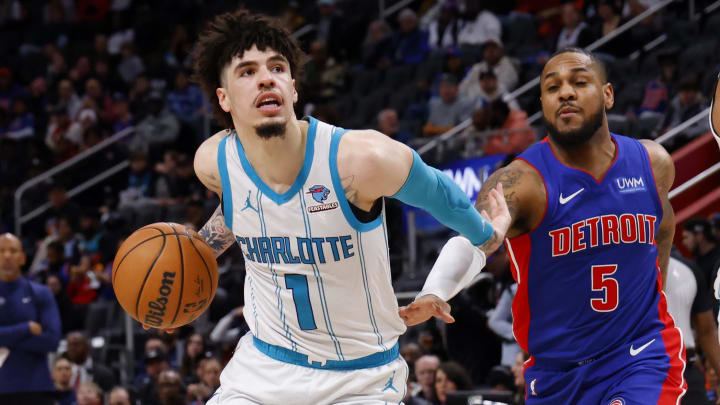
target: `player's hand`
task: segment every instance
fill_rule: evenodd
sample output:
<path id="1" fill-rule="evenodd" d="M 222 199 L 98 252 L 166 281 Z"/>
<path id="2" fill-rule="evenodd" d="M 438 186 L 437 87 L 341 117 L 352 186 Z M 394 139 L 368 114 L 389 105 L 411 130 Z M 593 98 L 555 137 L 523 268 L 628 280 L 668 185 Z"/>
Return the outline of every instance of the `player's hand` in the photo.
<path id="1" fill-rule="evenodd" d="M 503 191 L 502 183 L 498 183 L 495 189 L 490 190 L 488 194 L 488 208 L 481 211 L 481 215 L 487 219 L 492 225 L 494 229 L 494 234 L 487 242 L 479 247 L 487 255 L 491 254 L 501 245 L 510 226 L 512 220 Z"/>
<path id="2" fill-rule="evenodd" d="M 31 334 L 36 336 L 41 334 L 43 330 L 41 324 L 37 322 L 33 321 L 29 321 L 28 323 L 30 332 Z"/>
<path id="3" fill-rule="evenodd" d="M 433 294 L 429 294 L 419 298 L 415 301 L 407 306 L 399 307 L 399 315 L 408 326 L 413 326 L 424 322 L 434 316 L 442 320 L 447 323 L 452 323 L 456 321 L 450 314 L 451 308 L 449 304 Z"/>
<path id="4" fill-rule="evenodd" d="M 178 329 L 174 328 L 170 328 L 166 329 L 159 329 L 161 330 L 168 334 L 172 334 L 173 333 Z M 144 324 L 142 324 L 142 326 L 144 330 L 148 330 L 152 329 L 152 327 Z"/>

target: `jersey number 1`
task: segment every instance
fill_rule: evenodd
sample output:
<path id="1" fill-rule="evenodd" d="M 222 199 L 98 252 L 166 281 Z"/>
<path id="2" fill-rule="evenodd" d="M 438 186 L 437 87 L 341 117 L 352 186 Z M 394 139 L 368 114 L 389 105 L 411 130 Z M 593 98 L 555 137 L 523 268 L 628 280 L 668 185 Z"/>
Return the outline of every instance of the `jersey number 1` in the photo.
<path id="1" fill-rule="evenodd" d="M 613 311 L 617 308 L 619 300 L 619 288 L 617 280 L 609 276 L 615 273 L 617 269 L 617 265 L 597 265 L 591 267 L 591 285 L 592 291 L 601 291 L 605 294 L 603 298 L 592 298 L 590 301 L 591 307 L 598 312 L 609 312 Z"/>
<path id="2" fill-rule="evenodd" d="M 286 288 L 292 291 L 294 303 L 295 303 L 297 317 L 301 330 L 312 330 L 317 329 L 315 322 L 309 295 L 308 283 L 306 275 L 294 274 L 285 274 L 285 280 Z"/>

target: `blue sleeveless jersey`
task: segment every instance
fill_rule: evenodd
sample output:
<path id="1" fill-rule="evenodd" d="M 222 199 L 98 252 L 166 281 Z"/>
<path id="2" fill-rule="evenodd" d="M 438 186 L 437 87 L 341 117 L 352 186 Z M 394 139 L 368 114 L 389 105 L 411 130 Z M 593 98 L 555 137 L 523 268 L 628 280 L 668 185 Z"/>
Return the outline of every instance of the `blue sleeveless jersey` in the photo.
<path id="1" fill-rule="evenodd" d="M 518 157 L 536 169 L 544 181 L 547 195 L 546 211 L 539 225 L 527 234 L 506 240 L 513 275 L 518 283 L 518 291 L 513 303 L 514 333 L 518 342 L 534 359 L 561 363 L 582 364 L 640 337 L 665 330 L 669 339 L 682 339 L 666 309 L 666 301 L 662 292 L 655 235 L 663 214 L 647 150 L 639 141 L 611 133 L 616 147 L 616 157 L 609 169 L 599 181 L 586 172 L 562 164 L 553 153 L 547 139 L 532 146 Z"/>

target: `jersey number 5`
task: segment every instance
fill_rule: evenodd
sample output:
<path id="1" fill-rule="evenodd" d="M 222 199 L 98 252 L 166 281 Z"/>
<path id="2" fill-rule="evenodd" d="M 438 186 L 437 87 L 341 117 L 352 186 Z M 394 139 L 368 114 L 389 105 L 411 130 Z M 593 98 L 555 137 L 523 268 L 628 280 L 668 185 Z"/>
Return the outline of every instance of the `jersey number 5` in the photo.
<path id="1" fill-rule="evenodd" d="M 285 280 L 286 288 L 292 291 L 294 303 L 295 301 L 296 312 L 299 324 L 301 330 L 312 330 L 317 329 L 315 322 L 309 295 L 308 283 L 306 275 L 294 274 L 285 274 Z"/>
<path id="2" fill-rule="evenodd" d="M 613 311 L 617 308 L 619 300 L 619 288 L 617 280 L 609 276 L 615 273 L 617 269 L 617 265 L 597 265 L 591 267 L 591 285 L 592 291 L 601 291 L 605 294 L 603 298 L 592 298 L 590 302 L 592 309 L 598 312 L 608 312 Z"/>

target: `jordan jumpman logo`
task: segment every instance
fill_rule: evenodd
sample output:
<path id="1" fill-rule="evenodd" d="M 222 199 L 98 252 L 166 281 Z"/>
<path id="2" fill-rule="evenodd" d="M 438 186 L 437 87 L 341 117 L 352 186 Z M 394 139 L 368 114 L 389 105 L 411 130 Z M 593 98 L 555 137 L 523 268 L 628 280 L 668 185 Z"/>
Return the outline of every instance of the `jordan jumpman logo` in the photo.
<path id="1" fill-rule="evenodd" d="M 395 377 L 395 371 L 393 371 L 393 374 L 389 379 L 382 391 L 383 392 L 387 391 L 387 390 L 391 389 L 397 393 L 398 391 L 393 385 L 394 375 Z"/>
<path id="2" fill-rule="evenodd" d="M 254 210 L 257 214 L 258 210 L 254 207 L 252 206 L 251 201 L 251 190 L 249 190 L 248 193 L 248 197 L 246 198 L 245 207 L 240 210 L 243 211 L 244 211 L 249 208 L 250 209 Z"/>

